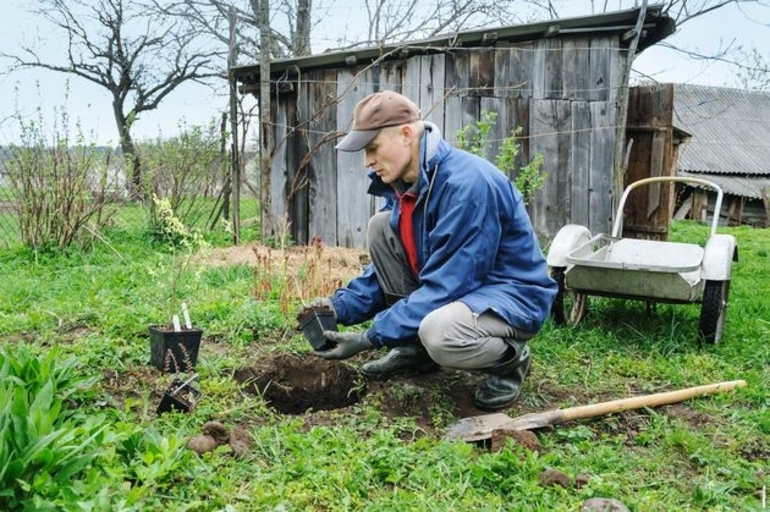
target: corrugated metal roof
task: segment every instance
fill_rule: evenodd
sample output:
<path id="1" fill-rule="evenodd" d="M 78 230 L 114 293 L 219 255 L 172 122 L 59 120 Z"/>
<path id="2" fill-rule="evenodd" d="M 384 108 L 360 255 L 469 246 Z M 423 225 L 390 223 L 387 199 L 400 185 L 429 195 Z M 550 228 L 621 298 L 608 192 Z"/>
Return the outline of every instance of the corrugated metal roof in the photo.
<path id="1" fill-rule="evenodd" d="M 770 93 L 766 92 L 692 85 L 688 84 L 675 84 L 673 125 L 691 134 L 691 138 L 679 148 L 679 170 L 687 173 L 737 175 L 734 182 L 725 185 L 722 189 L 752 191 L 738 194 L 752 197 L 761 197 L 754 189 L 755 185 L 749 177 L 762 177 L 770 179 Z M 710 175 L 708 179 L 716 178 Z"/>
<path id="2" fill-rule="evenodd" d="M 392 54 L 392 58 L 402 58 L 407 54 L 436 53 L 454 47 L 490 46 L 499 41 L 515 42 L 571 35 L 589 35 L 593 33 L 626 33 L 633 29 L 642 9 L 636 8 L 588 16 L 557 19 L 534 23 L 502 27 L 489 27 L 481 30 L 463 31 L 436 38 L 354 50 L 329 52 L 309 56 L 271 61 L 271 75 L 286 72 L 367 64 L 387 54 Z M 663 4 L 647 5 L 644 26 L 638 48 L 642 50 L 662 40 L 675 31 L 675 21 L 667 15 Z M 260 68 L 257 64 L 233 67 L 232 74 L 236 80 L 247 83 L 254 83 L 259 80 Z"/>
<path id="3" fill-rule="evenodd" d="M 711 181 L 720 187 L 725 194 L 740 196 L 761 200 L 762 198 L 762 190 L 766 187 L 770 188 L 770 175 L 764 176 L 744 176 L 709 174 L 702 174 L 679 171 L 678 175 L 683 176 L 699 178 Z"/>

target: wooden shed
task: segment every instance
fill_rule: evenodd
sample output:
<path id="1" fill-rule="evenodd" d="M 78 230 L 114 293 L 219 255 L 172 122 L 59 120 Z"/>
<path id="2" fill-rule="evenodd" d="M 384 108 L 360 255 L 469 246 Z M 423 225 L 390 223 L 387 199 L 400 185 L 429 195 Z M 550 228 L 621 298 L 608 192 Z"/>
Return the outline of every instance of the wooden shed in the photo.
<path id="1" fill-rule="evenodd" d="M 271 198 L 274 215 L 288 214 L 292 237 L 299 243 L 307 243 L 317 234 L 329 245 L 364 247 L 368 219 L 377 209 L 374 199 L 366 194 L 368 182 L 361 155 L 334 151 L 335 142 L 349 128 L 355 104 L 370 93 L 390 88 L 408 96 L 420 106 L 424 118 L 436 124 L 451 143 L 463 127 L 481 120 L 485 111 L 497 112 L 497 121 L 491 137 L 499 142 L 520 126 L 520 164 L 542 153 L 547 181 L 529 207 L 535 229 L 544 244 L 566 223 L 575 222 L 588 226 L 593 233 L 610 230 L 613 208 L 613 175 L 624 130 L 630 68 L 629 49 L 639 52 L 673 33 L 675 25 L 659 5 L 604 14 L 458 33 L 445 37 L 401 45 L 275 61 L 271 65 L 271 118 L 276 149 L 272 150 Z M 232 73 L 244 93 L 259 94 L 260 71 L 258 65 L 233 68 Z"/>

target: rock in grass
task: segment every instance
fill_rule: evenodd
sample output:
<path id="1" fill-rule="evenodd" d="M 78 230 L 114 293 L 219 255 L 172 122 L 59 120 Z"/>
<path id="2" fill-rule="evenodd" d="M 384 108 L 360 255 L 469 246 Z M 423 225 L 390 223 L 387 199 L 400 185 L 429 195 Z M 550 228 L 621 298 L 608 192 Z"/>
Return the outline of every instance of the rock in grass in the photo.
<path id="1" fill-rule="evenodd" d="M 583 503 L 581 507 L 581 512 L 629 512 L 629 509 L 622 503 L 616 499 L 602 498 L 591 498 Z"/>
<path id="2" fill-rule="evenodd" d="M 218 444 L 214 437 L 206 434 L 201 434 L 190 439 L 187 444 L 187 448 L 201 455 L 214 450 L 218 445 Z"/>
<path id="3" fill-rule="evenodd" d="M 253 439 L 250 433 L 246 430 L 240 427 L 236 427 L 232 429 L 230 436 L 230 446 L 234 456 L 237 457 L 241 457 L 247 454 L 253 445 Z"/>
<path id="4" fill-rule="evenodd" d="M 539 475 L 539 482 L 542 487 L 546 487 L 561 486 L 562 488 L 566 488 L 570 487 L 570 478 L 564 473 L 555 469 L 548 469 Z"/>
<path id="5" fill-rule="evenodd" d="M 221 422 L 217 421 L 210 421 L 205 423 L 202 427 L 203 433 L 210 436 L 214 438 L 219 445 L 227 444 L 230 439 L 230 435 L 227 430 L 227 429 Z"/>
<path id="6" fill-rule="evenodd" d="M 581 473 L 575 478 L 574 485 L 575 489 L 580 489 L 584 487 L 590 482 L 590 478 L 592 477 L 586 473 Z"/>

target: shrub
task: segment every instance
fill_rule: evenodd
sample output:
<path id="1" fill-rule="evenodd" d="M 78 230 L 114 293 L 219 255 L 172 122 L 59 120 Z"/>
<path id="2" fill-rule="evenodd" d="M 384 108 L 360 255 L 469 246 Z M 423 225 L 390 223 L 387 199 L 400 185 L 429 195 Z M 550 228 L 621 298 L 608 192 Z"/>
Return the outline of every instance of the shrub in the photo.
<path id="1" fill-rule="evenodd" d="M 201 199 L 215 196 L 220 193 L 227 179 L 227 163 L 224 159 L 223 138 L 227 136 L 217 131 L 216 123 L 212 121 L 207 127 L 195 126 L 190 128 L 180 127 L 181 133 L 177 136 L 166 139 L 158 138 L 151 142 L 142 143 L 140 147 L 144 169 L 145 188 L 147 197 L 157 196 L 168 200 L 174 215 L 187 226 L 195 226 L 205 214 L 209 213 Z M 149 202 L 151 223 L 156 226 L 158 218 L 157 202 Z"/>
<path id="2" fill-rule="evenodd" d="M 71 141 L 67 133 L 69 129 L 67 114 L 62 114 L 62 128 L 54 129 L 52 145 L 47 140 L 42 119 L 26 121 L 19 116 L 21 144 L 9 146 L 10 158 L 5 164 L 9 187 L 18 211 L 19 226 L 22 243 L 34 249 L 56 248 L 63 249 L 78 241 L 92 241 L 91 234 L 98 232 L 108 223 L 114 211 L 107 208 L 107 196 L 113 188 L 108 165 L 111 152 L 104 153 L 93 143 L 86 142 L 83 135 L 79 134 L 76 141 Z"/>
<path id="3" fill-rule="evenodd" d="M 525 204 L 529 204 L 537 192 L 543 186 L 547 175 L 542 173 L 543 155 L 537 154 L 524 166 L 517 170 L 516 159 L 521 149 L 519 138 L 522 132 L 522 128 L 518 127 L 512 131 L 510 136 L 502 140 L 498 151 L 494 158 L 495 165 L 508 176 L 515 176 L 513 183 L 523 196 Z M 458 147 L 483 158 L 493 142 L 490 137 L 490 133 L 496 122 L 497 112 L 483 111 L 480 121 L 465 126 L 457 134 Z"/>
<path id="4" fill-rule="evenodd" d="M 37 357 L 24 345 L 19 345 L 14 351 L 4 348 L 0 353 L 0 510 L 40 508 L 42 504 L 50 504 L 65 497 L 70 491 L 73 478 L 81 474 L 100 453 L 99 439 L 104 430 L 103 419 L 94 415 L 80 424 L 69 407 L 83 390 L 88 380 L 77 376 L 72 362 L 59 363 L 58 352 L 53 348 L 45 356 Z"/>

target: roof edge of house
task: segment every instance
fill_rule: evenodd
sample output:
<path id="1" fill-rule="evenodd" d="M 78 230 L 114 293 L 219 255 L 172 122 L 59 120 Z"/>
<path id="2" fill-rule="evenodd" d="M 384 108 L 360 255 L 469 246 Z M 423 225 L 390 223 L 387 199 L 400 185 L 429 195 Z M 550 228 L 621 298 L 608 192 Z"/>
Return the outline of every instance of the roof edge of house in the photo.
<path id="1" fill-rule="evenodd" d="M 611 33 L 628 33 L 626 39 L 629 43 L 642 8 L 636 8 L 595 15 L 557 19 L 527 24 L 480 29 L 453 33 L 440 37 L 397 44 L 351 50 L 329 52 L 307 56 L 270 61 L 272 76 L 311 70 L 347 66 L 366 65 L 378 60 L 402 59 L 412 55 L 441 53 L 453 48 L 483 46 L 491 46 L 500 41 L 514 43 L 543 38 L 554 38 L 583 33 L 588 34 L 600 31 Z M 666 14 L 662 4 L 647 6 L 643 28 L 637 51 L 641 51 L 674 33 L 676 26 L 674 20 Z M 254 84 L 260 80 L 260 66 L 256 64 L 232 67 L 231 74 L 237 81 Z"/>

